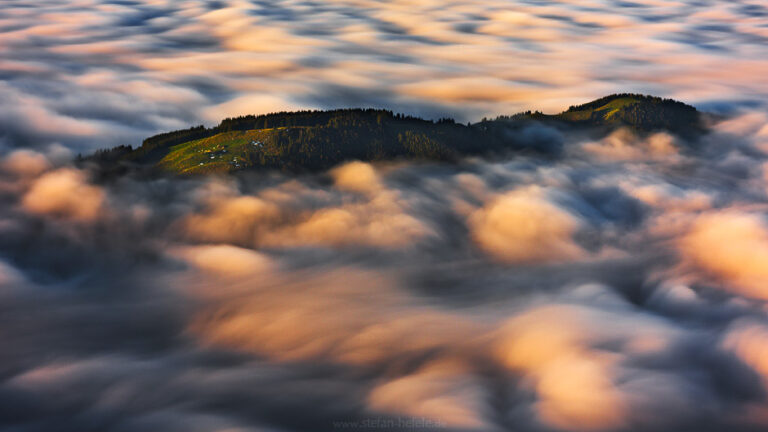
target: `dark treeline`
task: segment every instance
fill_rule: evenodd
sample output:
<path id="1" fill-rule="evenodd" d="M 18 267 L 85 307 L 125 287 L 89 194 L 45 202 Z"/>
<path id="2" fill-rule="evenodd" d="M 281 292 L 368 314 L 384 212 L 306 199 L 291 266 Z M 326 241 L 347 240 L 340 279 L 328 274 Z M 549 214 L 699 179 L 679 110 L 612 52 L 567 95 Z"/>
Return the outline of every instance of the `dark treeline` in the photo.
<path id="1" fill-rule="evenodd" d="M 134 151 L 132 146 L 126 145 L 121 145 L 116 147 L 108 149 L 100 149 L 90 156 L 89 158 L 96 161 L 105 162 L 109 162 L 116 161 L 120 159 L 126 155 Z M 78 155 L 78 159 L 82 160 L 84 158 L 80 155 Z"/>
<path id="2" fill-rule="evenodd" d="M 483 118 L 480 123 L 495 122 L 503 122 L 525 120 L 544 120 L 551 117 L 539 111 L 531 111 L 526 111 L 511 115 L 498 115 L 494 120 Z"/>
<path id="3" fill-rule="evenodd" d="M 691 131 L 691 125 L 696 125 L 699 121 L 699 113 L 695 108 L 678 102 L 674 105 L 666 102 L 655 105 L 637 104 L 630 105 L 621 110 L 616 114 L 620 122 L 630 125 L 647 125 L 654 129 L 663 129 L 683 133 Z"/>
<path id="4" fill-rule="evenodd" d="M 265 121 L 274 128 L 285 128 L 272 131 L 265 151 L 253 150 L 248 158 L 249 165 L 283 169 L 324 169 L 346 160 L 354 159 L 371 161 L 392 159 L 402 157 L 413 159 L 450 160 L 462 154 L 470 154 L 493 148 L 494 144 L 480 138 L 481 132 L 478 128 L 458 124 L 445 119 L 435 122 L 378 110 L 339 110 L 331 112 L 319 112 L 316 117 L 309 113 L 299 113 L 294 120 L 289 113 L 282 117 L 249 117 L 222 122 L 228 125 L 235 124 L 242 128 L 237 130 L 266 129 L 261 122 Z"/>
<path id="5" fill-rule="evenodd" d="M 401 114 L 396 114 L 388 110 L 372 109 L 340 109 L 327 111 L 313 110 L 306 110 L 291 112 L 281 112 L 259 115 L 249 115 L 225 119 L 215 128 L 218 132 L 289 127 L 314 127 L 327 125 L 336 119 L 355 119 L 359 121 L 369 121 L 375 119 L 380 125 L 383 121 L 394 120 L 416 124 L 433 124 L 432 121 Z"/>
<path id="6" fill-rule="evenodd" d="M 143 141 L 141 146 L 128 155 L 130 159 L 138 161 L 148 159 L 152 159 L 153 156 L 157 156 L 169 147 L 186 142 L 208 137 L 220 133 L 214 128 L 206 128 L 202 125 L 186 129 L 159 134 L 146 139 Z"/>
<path id="7" fill-rule="evenodd" d="M 186 129 L 162 133 L 145 139 L 140 147 L 134 150 L 128 158 L 137 161 L 153 160 L 161 156 L 163 150 L 175 145 L 216 135 L 224 132 L 260 129 L 299 127 L 355 127 L 364 124 L 370 125 L 374 123 L 379 126 L 394 123 L 414 125 L 454 124 L 454 119 L 440 119 L 437 123 L 416 117 L 402 114 L 396 114 L 389 110 L 367 109 L 339 109 L 330 111 L 308 110 L 293 112 L 279 112 L 260 115 L 249 115 L 225 119 L 218 125 L 209 129 L 201 125 Z M 101 152 L 108 153 L 113 149 Z"/>

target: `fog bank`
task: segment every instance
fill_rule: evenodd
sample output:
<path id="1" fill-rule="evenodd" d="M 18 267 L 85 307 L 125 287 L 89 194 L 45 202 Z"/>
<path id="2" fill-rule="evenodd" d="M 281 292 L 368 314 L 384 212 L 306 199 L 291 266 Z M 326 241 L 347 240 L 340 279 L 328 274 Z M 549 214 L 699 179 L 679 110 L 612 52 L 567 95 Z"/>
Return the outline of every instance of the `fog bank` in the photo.
<path id="1" fill-rule="evenodd" d="M 665 134 L 641 138 L 623 130 L 596 142 L 565 135 L 562 158 L 516 157 L 492 160 L 468 159 L 452 164 L 350 162 L 323 174 L 292 176 L 275 173 L 243 173 L 230 177 L 153 178 L 122 177 L 99 183 L 89 171 L 70 166 L 55 149 L 11 151 L 0 161 L 0 343 L 0 422 L 10 430 L 111 431 L 318 430 L 382 428 L 392 430 L 421 429 L 546 431 L 757 430 L 768 427 L 768 369 L 765 362 L 768 235 L 768 182 L 764 135 L 753 113 L 731 118 L 695 144 Z"/>

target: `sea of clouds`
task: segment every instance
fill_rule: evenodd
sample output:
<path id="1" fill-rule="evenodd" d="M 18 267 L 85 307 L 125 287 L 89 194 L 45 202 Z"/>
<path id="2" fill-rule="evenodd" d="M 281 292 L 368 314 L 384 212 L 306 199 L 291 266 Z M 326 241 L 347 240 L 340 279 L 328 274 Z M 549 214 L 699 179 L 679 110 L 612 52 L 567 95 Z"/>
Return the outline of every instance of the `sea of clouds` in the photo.
<path id="1" fill-rule="evenodd" d="M 225 178 L 137 178 L 131 175 L 104 180 L 63 160 L 59 151 L 14 150 L 0 160 L 0 424 L 13 431 L 169 431 L 390 429 L 557 431 L 634 430 L 759 430 L 768 427 L 768 132 L 765 116 L 750 113 L 719 122 L 712 133 L 692 143 L 661 132 L 644 138 L 621 129 L 597 141 L 562 135 L 562 155 L 549 157 L 509 156 L 492 160 L 469 159 L 453 164 L 351 162 L 319 174 L 243 173 Z"/>
<path id="2" fill-rule="evenodd" d="M 121 144 L 135 145 L 154 133 L 200 124 L 213 125 L 225 117 L 289 109 L 355 107 L 376 107 L 434 118 L 453 115 L 461 122 L 531 109 L 553 112 L 612 93 L 630 91 L 672 97 L 709 109 L 727 111 L 742 107 L 764 106 L 768 87 L 765 60 L 768 56 L 768 8 L 762 0 L 715 1 L 711 0 L 548 0 L 526 1 L 492 0 L 3 0 L 0 20 L 0 148 L 43 147 L 58 142 L 78 153 Z"/>
<path id="3" fill-rule="evenodd" d="M 0 431 L 330 431 L 334 430 L 591 431 L 756 431 L 768 429 L 768 121 L 765 108 L 768 11 L 762 1 L 341 1 L 3 0 L 0 17 Z M 70 161 L 76 153 L 123 143 L 134 144 L 151 133 L 242 114 L 306 107 L 375 106 L 427 116 L 455 115 L 462 120 L 526 109 L 553 111 L 615 91 L 635 91 L 675 97 L 722 115 L 711 133 L 692 143 L 662 132 L 641 138 L 623 129 L 598 140 L 540 128 L 536 136 L 561 151 L 554 155 L 471 158 L 454 164 L 353 162 L 317 174 L 243 173 L 230 177 L 144 178 L 131 175 L 107 179 Z"/>

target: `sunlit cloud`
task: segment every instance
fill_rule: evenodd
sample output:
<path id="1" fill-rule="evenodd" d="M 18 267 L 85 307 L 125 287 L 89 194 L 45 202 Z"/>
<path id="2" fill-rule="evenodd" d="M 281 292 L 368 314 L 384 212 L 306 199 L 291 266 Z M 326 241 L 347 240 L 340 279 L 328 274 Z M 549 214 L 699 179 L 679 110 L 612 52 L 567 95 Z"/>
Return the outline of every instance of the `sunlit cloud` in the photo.
<path id="1" fill-rule="evenodd" d="M 579 220 L 547 199 L 546 191 L 536 188 L 530 188 L 510 192 L 494 200 L 485 207 L 472 214 L 469 221 L 473 237 L 480 247 L 502 261 L 527 263 L 548 262 L 575 259 L 585 254 L 573 240 L 573 236 L 581 224 Z"/>
<path id="2" fill-rule="evenodd" d="M 728 286 L 745 295 L 764 299 L 768 298 L 766 287 L 768 280 L 768 269 L 764 264 L 768 258 L 768 230 L 759 215 L 731 212 L 725 213 L 704 214 L 695 221 L 690 232 L 681 242 L 683 253 L 698 265 L 729 282 Z"/>
<path id="3" fill-rule="evenodd" d="M 105 194 L 100 188 L 89 184 L 84 173 L 73 169 L 64 168 L 43 175 L 33 183 L 30 189 L 24 196 L 22 202 L 24 209 L 32 213 L 42 214 L 65 217 L 84 222 L 92 222 L 98 218 L 104 210 L 105 204 Z"/>

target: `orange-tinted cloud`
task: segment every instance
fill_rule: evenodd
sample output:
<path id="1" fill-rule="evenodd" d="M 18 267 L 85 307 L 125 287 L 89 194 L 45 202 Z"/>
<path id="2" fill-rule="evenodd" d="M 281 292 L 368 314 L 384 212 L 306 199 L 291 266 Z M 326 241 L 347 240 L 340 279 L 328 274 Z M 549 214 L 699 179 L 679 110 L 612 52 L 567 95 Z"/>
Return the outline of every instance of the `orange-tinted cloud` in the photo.
<path id="1" fill-rule="evenodd" d="M 697 266 L 717 277 L 724 283 L 725 288 L 731 290 L 735 293 L 762 299 L 768 299 L 768 235 L 768 228 L 758 215 L 734 211 L 705 213 L 694 221 L 690 230 L 681 240 L 679 246 L 683 256 Z"/>
<path id="2" fill-rule="evenodd" d="M 23 197 L 22 206 L 25 210 L 32 213 L 64 217 L 83 222 L 93 222 L 103 214 L 105 207 L 106 195 L 99 187 L 89 184 L 84 172 L 70 168 L 63 168 L 43 175 L 34 182 L 29 190 Z"/>
<path id="3" fill-rule="evenodd" d="M 548 199 L 544 190 L 534 187 L 509 192 L 496 198 L 470 216 L 469 223 L 473 238 L 479 247 L 501 261 L 513 263 L 544 263 L 576 259 L 586 254 L 574 241 L 573 236 L 581 224 L 578 218 L 554 204 Z"/>
<path id="4" fill-rule="evenodd" d="M 617 359 L 615 355 L 590 349 L 588 343 L 595 330 L 578 309 L 563 307 L 539 308 L 510 320 L 500 331 L 501 338 L 496 351 L 502 363 L 512 369 L 521 371 L 533 380 L 532 384 L 539 398 L 536 409 L 543 422 L 553 426 L 573 430 L 611 430 L 618 429 L 625 425 L 628 407 L 624 395 L 616 388 L 613 368 Z"/>

